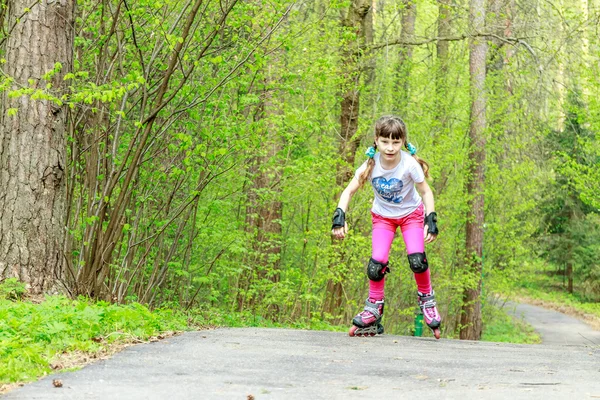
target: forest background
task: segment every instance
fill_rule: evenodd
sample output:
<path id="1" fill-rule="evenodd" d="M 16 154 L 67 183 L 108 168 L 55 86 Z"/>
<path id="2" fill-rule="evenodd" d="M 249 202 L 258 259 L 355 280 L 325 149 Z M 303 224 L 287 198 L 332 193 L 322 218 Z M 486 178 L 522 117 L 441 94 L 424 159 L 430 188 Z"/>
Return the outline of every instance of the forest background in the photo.
<path id="1" fill-rule="evenodd" d="M 23 280 L 31 293 L 61 292 L 119 303 L 139 302 L 150 306 L 180 309 L 315 326 L 346 324 L 361 307 L 369 288 L 364 270 L 370 256 L 370 188 L 358 192 L 347 214 L 351 234 L 342 243 L 330 239 L 331 218 L 341 191 L 365 158 L 364 151 L 373 141 L 373 122 L 383 114 L 402 116 L 420 156 L 430 163 L 440 236 L 427 250 L 445 336 L 480 339 L 488 303 L 543 274 L 560 274 L 565 290 L 593 303 L 600 299 L 600 149 L 599 10 L 597 0 L 484 0 L 313 1 L 169 0 L 35 1 L 1 0 L 2 101 L 0 113 L 0 275 Z M 392 273 L 387 278 L 385 326 L 388 332 L 409 333 L 416 306 L 416 290 L 401 241 L 396 239 L 391 256 Z"/>

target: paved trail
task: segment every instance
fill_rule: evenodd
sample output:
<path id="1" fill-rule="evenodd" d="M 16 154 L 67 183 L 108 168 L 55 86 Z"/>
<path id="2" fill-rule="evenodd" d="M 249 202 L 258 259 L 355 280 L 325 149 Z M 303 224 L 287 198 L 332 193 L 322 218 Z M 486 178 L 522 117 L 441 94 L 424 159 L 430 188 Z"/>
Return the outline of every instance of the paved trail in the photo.
<path id="1" fill-rule="evenodd" d="M 540 334 L 543 344 L 564 345 L 591 345 L 600 346 L 600 331 L 595 331 L 588 325 L 575 318 L 566 315 L 553 310 L 545 309 L 541 307 L 527 304 L 507 303 L 506 308 L 507 312 L 519 318 L 523 319 L 532 326 Z"/>
<path id="2" fill-rule="evenodd" d="M 191 332 L 159 342 L 129 347 L 109 360 L 101 361 L 75 372 L 57 374 L 9 393 L 4 397 L 8 400 L 25 399 L 170 399 L 350 399 L 512 399 L 600 399 L 600 348 L 588 346 L 517 345 L 384 335 L 372 338 L 350 338 L 345 333 L 335 332 L 244 328 Z M 61 379 L 64 387 L 52 388 L 52 379 Z"/>

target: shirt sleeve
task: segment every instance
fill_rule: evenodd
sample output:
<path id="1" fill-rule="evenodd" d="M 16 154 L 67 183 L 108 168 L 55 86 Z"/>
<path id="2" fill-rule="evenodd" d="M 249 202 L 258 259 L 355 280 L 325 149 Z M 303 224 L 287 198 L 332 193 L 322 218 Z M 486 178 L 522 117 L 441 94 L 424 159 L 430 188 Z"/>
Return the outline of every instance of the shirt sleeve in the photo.
<path id="1" fill-rule="evenodd" d="M 355 172 L 354 178 L 355 177 L 358 181 L 359 179 L 361 174 L 366 170 L 368 161 L 367 159 Z"/>
<path id="2" fill-rule="evenodd" d="M 411 155 L 411 160 L 410 175 L 414 182 L 416 183 L 420 183 L 424 181 L 425 179 L 424 173 L 421 166 L 418 161 L 416 161 Z"/>

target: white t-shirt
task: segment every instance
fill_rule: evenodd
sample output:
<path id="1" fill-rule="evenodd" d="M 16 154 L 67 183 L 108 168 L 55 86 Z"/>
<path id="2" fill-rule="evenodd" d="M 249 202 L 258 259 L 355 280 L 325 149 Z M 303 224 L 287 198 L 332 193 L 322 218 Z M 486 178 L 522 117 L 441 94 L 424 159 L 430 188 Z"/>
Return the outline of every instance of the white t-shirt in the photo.
<path id="1" fill-rule="evenodd" d="M 405 151 L 401 151 L 401 158 L 399 163 L 395 168 L 388 170 L 382 168 L 380 158 L 380 153 L 376 153 L 374 157 L 375 165 L 370 177 L 370 181 L 375 195 L 372 210 L 375 214 L 390 218 L 400 218 L 410 214 L 421 204 L 422 200 L 415 188 L 415 183 L 420 183 L 424 181 L 425 177 L 422 168 L 415 158 Z M 367 166 L 367 160 L 355 171 L 355 178 L 358 179 Z"/>

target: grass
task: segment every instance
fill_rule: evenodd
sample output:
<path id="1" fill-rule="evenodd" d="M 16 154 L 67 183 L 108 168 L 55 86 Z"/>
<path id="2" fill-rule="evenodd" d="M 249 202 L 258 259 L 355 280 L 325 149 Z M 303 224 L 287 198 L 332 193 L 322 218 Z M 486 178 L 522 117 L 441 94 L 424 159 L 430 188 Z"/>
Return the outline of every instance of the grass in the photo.
<path id="1" fill-rule="evenodd" d="M 537 344 L 541 343 L 541 339 L 531 326 L 506 314 L 505 311 L 489 305 L 485 311 L 484 316 L 484 328 L 482 336 L 482 341 L 515 343 L 522 344 Z"/>
<path id="2" fill-rule="evenodd" d="M 213 310 L 207 313 L 195 309 L 186 314 L 167 309 L 151 310 L 140 304 L 118 305 L 100 301 L 96 302 L 84 297 L 74 300 L 58 295 L 45 297 L 38 300 L 27 298 L 24 286 L 14 279 L 7 279 L 0 284 L 0 394 L 26 382 L 30 382 L 58 370 L 73 370 L 98 359 L 106 358 L 128 345 L 157 340 L 183 330 L 190 330 L 202 327 L 228 326 L 233 327 L 282 327 L 299 329 L 344 330 L 348 327 L 338 327 L 316 319 L 285 323 L 275 323 L 249 312 L 229 313 Z"/>
<path id="3" fill-rule="evenodd" d="M 15 281 L 7 280 L 6 284 L 0 285 L 0 354 L 0 386 L 16 382 L 26 382 L 34 380 L 55 370 L 69 368 L 106 355 L 128 344 L 149 340 L 165 333 L 183 330 L 188 328 L 186 317 L 169 310 L 161 310 L 151 311 L 139 304 L 123 305 L 115 305 L 104 302 L 94 302 L 83 298 L 72 300 L 62 296 L 48 296 L 40 302 L 19 298 L 24 293 L 19 291 L 19 286 Z"/>

